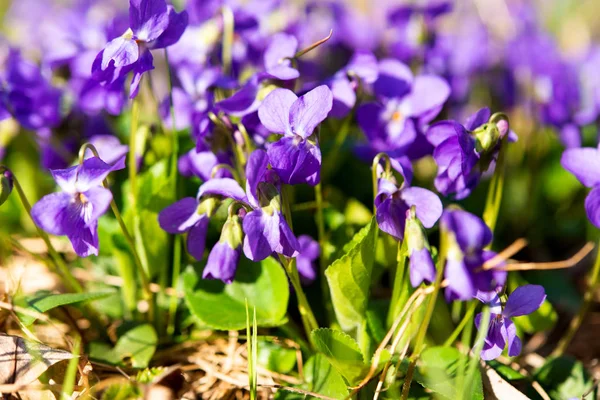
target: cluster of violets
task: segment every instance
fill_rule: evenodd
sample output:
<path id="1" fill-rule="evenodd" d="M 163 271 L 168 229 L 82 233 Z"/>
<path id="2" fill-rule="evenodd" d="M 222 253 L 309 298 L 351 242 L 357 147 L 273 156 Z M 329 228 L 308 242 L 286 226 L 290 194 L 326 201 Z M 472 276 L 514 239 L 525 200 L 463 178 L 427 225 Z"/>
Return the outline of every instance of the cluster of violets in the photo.
<path id="1" fill-rule="evenodd" d="M 507 344 L 510 356 L 519 354 L 521 345 L 511 318 L 536 311 L 546 297 L 539 286 L 519 287 L 500 305 L 507 272 L 480 268 L 497 254 L 488 249 L 493 234 L 480 217 L 457 208 L 444 208 L 439 196 L 459 200 L 468 197 L 484 176 L 493 174 L 501 147 L 518 139 L 505 120 L 485 107 L 474 110 L 469 102 L 470 88 L 482 80 L 506 110 L 522 106 L 534 121 L 555 128 L 567 149 L 562 160 L 564 167 L 575 174 L 591 190 L 585 204 L 591 222 L 600 228 L 600 150 L 581 147 L 580 129 L 600 117 L 600 80 L 589 76 L 600 67 L 600 49 L 592 49 L 580 61 L 567 62 L 550 36 L 541 27 L 529 2 L 509 2 L 509 14 L 515 29 L 504 41 L 491 34 L 478 13 L 462 12 L 460 27 L 450 33 L 440 28 L 441 22 L 455 13 L 451 1 L 426 1 L 412 6 L 383 1 L 369 15 L 341 1 L 309 1 L 302 5 L 284 1 L 190 0 L 177 10 L 163 0 L 129 0 L 129 11 L 110 1 L 76 1 L 68 8 L 53 1 L 19 0 L 8 10 L 7 21 L 17 21 L 28 33 L 21 42 L 6 37 L 0 79 L 0 120 L 16 120 L 26 131 L 34 133 L 40 148 L 41 164 L 50 171 L 61 191 L 43 197 L 31 210 L 36 224 L 48 233 L 68 236 L 78 256 L 98 255 L 98 218 L 108 210 L 113 194 L 103 185 L 109 173 L 123 168 L 128 149 L 112 131 L 110 122 L 125 111 L 128 100 L 138 97 L 156 65 L 167 63 L 174 84 L 170 93 L 161 93 L 153 86 L 162 125 L 188 131 L 195 146 L 179 157 L 179 174 L 202 180 L 196 196 L 182 198 L 159 213 L 159 225 L 170 234 L 187 234 L 187 252 L 198 261 L 207 260 L 202 277 L 232 282 L 241 256 L 257 262 L 273 255 L 296 259 L 299 272 L 306 282 L 316 279 L 314 263 L 322 250 L 311 236 L 294 234 L 285 216 L 284 185 L 318 185 L 321 181 L 320 124 L 327 119 L 354 119 L 365 137 L 352 145 L 357 157 L 369 164 L 379 153 L 386 153 L 390 168 L 377 167 L 376 217 L 380 230 L 402 242 L 406 235 L 411 285 L 434 282 L 436 271 L 425 230 L 439 222 L 449 239 L 445 270 L 447 301 L 477 299 L 492 305 L 492 319 L 482 357 L 488 360 L 499 356 Z M 412 162 L 431 156 L 438 168 L 433 185 L 438 193 L 412 185 Z M 206 251 L 208 223 L 221 206 L 229 208 L 218 242 Z M 100 155 L 75 164 L 77 148 L 87 142 L 94 144 Z M 14 131 L 0 128 L 0 158 Z M 301 51 L 331 33 L 331 38 L 308 52 Z M 222 39 L 228 28 L 234 30 L 227 50 Z M 240 161 L 235 148 L 245 149 L 245 159 Z M 238 174 L 232 173 L 241 161 L 244 167 Z"/>

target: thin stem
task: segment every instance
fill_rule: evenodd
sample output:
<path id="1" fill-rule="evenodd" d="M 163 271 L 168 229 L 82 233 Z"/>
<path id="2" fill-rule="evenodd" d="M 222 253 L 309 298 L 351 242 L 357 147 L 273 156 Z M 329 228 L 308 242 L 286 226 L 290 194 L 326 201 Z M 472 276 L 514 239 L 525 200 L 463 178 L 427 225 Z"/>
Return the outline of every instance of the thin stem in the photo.
<path id="1" fill-rule="evenodd" d="M 136 139 L 138 127 L 139 111 L 139 100 L 136 98 L 132 100 L 131 117 L 129 148 L 128 168 L 130 188 L 130 201 L 135 215 L 135 207 L 137 183 L 137 157 L 136 152 L 137 146 Z"/>
<path id="2" fill-rule="evenodd" d="M 397 249 L 397 263 L 393 286 L 392 296 L 389 310 L 387 320 L 389 326 L 396 317 L 400 305 L 400 300 L 404 293 L 404 279 L 406 268 L 407 239 L 406 237 L 409 231 L 405 230 L 405 236 L 403 242 L 398 242 Z"/>
<path id="3" fill-rule="evenodd" d="M 298 307 L 307 337 L 312 344 L 311 336 L 311 332 L 319 327 L 311 307 L 303 290 L 300 279 L 295 260 L 295 258 L 287 258 L 281 255 L 279 257 L 284 266 L 289 278 L 296 293 L 298 301 Z M 289 205 L 289 197 L 287 193 L 288 186 L 284 185 L 282 189 L 282 204 L 284 215 L 291 230 L 292 228 L 291 209 Z"/>
<path id="4" fill-rule="evenodd" d="M 480 362 L 480 357 L 488 331 L 490 320 L 490 308 L 486 306 L 483 310 L 481 319 L 473 351 L 473 356 L 470 360 L 464 385 L 460 389 L 460 399 L 471 398 L 470 394 L 472 393 L 471 388 L 475 374 Z M 465 394 L 469 394 L 466 397 Z"/>
<path id="5" fill-rule="evenodd" d="M 311 307 L 308 301 L 301 285 L 300 279 L 295 260 L 295 258 L 287 258 L 280 255 L 280 259 L 284 266 L 297 297 L 299 313 L 300 313 L 304 328 L 307 337 L 312 344 L 311 332 L 319 327 Z"/>
<path id="6" fill-rule="evenodd" d="M 485 208 L 483 214 L 483 220 L 493 233 L 496 225 L 500 208 L 502 198 L 505 176 L 505 157 L 506 147 L 508 143 L 508 134 L 501 142 L 497 161 L 494 173 L 488 191 Z M 487 246 L 491 248 L 491 243 Z"/>
<path id="7" fill-rule="evenodd" d="M 324 38 L 317 41 L 305 48 L 297 52 L 294 56 L 295 60 L 296 59 L 300 57 L 326 42 L 330 39 L 333 33 L 333 30 L 330 30 L 330 32 L 327 37 Z"/>
<path id="8" fill-rule="evenodd" d="M 68 290 L 79 293 L 83 292 L 83 288 L 79 282 L 74 277 L 69 269 L 52 244 L 47 233 L 37 226 L 31 214 L 31 206 L 21 185 L 15 174 L 13 174 L 13 184 L 27 213 L 34 223 L 35 226 L 38 233 L 43 240 L 47 247 L 49 254 L 53 261 L 59 276 L 60 276 Z"/>
<path id="9" fill-rule="evenodd" d="M 224 75 L 228 75 L 230 73 L 232 64 L 232 50 L 234 38 L 234 16 L 231 8 L 227 6 L 223 6 L 221 10 L 223 23 L 223 34 L 222 55 L 223 69 Z"/>
<path id="10" fill-rule="evenodd" d="M 447 247 L 446 241 L 447 241 L 445 230 L 441 229 L 440 232 L 440 253 L 438 263 L 437 272 L 432 294 L 427 306 L 423 321 L 420 326 L 417 335 L 413 353 L 411 359 L 403 387 L 402 394 L 402 399 L 407 400 L 417 360 L 424 347 L 425 339 L 428 327 L 435 308 L 438 293 L 441 286 L 444 270 Z"/>
<path id="11" fill-rule="evenodd" d="M 182 239 L 181 235 L 176 235 L 174 240 L 173 257 L 173 265 L 172 278 L 171 280 L 173 288 L 177 288 L 180 274 L 181 271 Z M 170 300 L 168 318 L 167 335 L 172 336 L 175 330 L 175 317 L 177 310 L 178 300 L 179 300 L 177 296 L 172 296 Z"/>
<path id="12" fill-rule="evenodd" d="M 173 95 L 173 84 L 167 48 L 165 48 L 165 57 L 168 74 L 168 83 L 170 107 L 170 112 L 172 124 L 171 139 L 172 137 L 172 153 L 170 177 L 172 181 L 172 190 L 175 195 L 177 192 L 177 183 L 178 161 L 179 143 L 177 134 Z M 181 269 L 181 249 L 182 239 L 180 235 L 176 235 L 173 241 L 173 261 L 171 285 L 176 288 L 178 282 Z M 170 337 L 174 334 L 175 326 L 175 315 L 177 310 L 178 300 L 177 296 L 172 296 L 169 303 L 167 329 L 167 333 Z M 161 297 L 166 296 L 166 280 L 167 268 L 163 268 L 164 272 L 161 278 Z"/>
<path id="13" fill-rule="evenodd" d="M 325 253 L 326 242 L 325 231 L 325 226 L 323 210 L 323 205 L 322 184 L 320 183 L 315 186 L 316 215 L 316 219 L 318 231 L 319 249 L 320 247 L 319 260 L 320 273 L 319 276 L 321 284 L 322 298 L 322 302 L 325 306 L 326 314 L 329 321 L 333 321 L 335 317 L 332 306 L 331 300 L 331 296 L 325 275 L 325 271 L 327 267 L 327 261 Z"/>
<path id="14" fill-rule="evenodd" d="M 583 302 L 576 316 L 572 320 L 566 333 L 559 342 L 556 348 L 552 353 L 552 356 L 557 357 L 562 356 L 571 342 L 575 334 L 579 330 L 584 318 L 588 311 L 593 300 L 594 294 L 600 286 L 599 277 L 600 279 L 600 250 L 599 248 L 591 274 L 589 286 L 586 292 L 585 291 Z"/>
<path id="15" fill-rule="evenodd" d="M 469 305 L 465 314 L 463 318 L 459 324 L 448 338 L 444 343 L 443 346 L 451 346 L 457 338 L 469 321 L 471 321 L 474 313 L 477 306 L 477 302 L 471 301 Z"/>
<path id="16" fill-rule="evenodd" d="M 337 164 L 339 157 L 341 149 L 349 133 L 352 120 L 352 113 L 349 113 L 344 120 L 336 137 L 332 149 L 327 153 L 330 155 L 326 162 L 323 163 L 323 167 L 321 175 L 323 179 L 328 178 L 331 174 Z"/>

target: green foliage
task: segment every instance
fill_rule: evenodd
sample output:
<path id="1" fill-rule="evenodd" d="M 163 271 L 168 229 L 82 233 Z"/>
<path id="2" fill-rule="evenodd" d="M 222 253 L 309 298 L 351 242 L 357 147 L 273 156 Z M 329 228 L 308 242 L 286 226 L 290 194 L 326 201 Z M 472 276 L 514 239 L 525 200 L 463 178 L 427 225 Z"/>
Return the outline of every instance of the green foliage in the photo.
<path id="1" fill-rule="evenodd" d="M 135 211 L 137 218 L 133 218 L 133 210 L 129 203 L 124 214 L 130 233 L 140 240 L 136 240 L 136 247 L 143 265 L 148 268 L 150 276 L 155 276 L 169 262 L 169 235 L 161 229 L 158 220 L 158 213 L 173 202 L 175 198 L 173 183 L 169 178 L 169 169 L 168 160 L 165 159 L 155 164 L 145 172 L 138 175 L 137 180 Z M 128 181 L 123 188 L 123 193 L 130 193 Z"/>
<path id="2" fill-rule="evenodd" d="M 580 398 L 593 387 L 593 382 L 582 363 L 571 357 L 565 356 L 555 358 L 551 358 L 547 359 L 544 365 L 534 373 L 534 377 L 544 388 L 552 399 L 561 399 Z M 596 398 L 593 394 L 588 398 Z"/>
<path id="3" fill-rule="evenodd" d="M 284 374 L 290 373 L 296 365 L 296 351 L 297 350 L 283 347 L 282 346 L 267 340 L 260 340 L 258 347 L 258 364 L 264 368 L 268 369 L 268 370 Z"/>
<path id="4" fill-rule="evenodd" d="M 305 378 L 308 384 L 308 390 L 322 395 L 334 398 L 343 398 L 348 395 L 348 390 L 343 378 L 336 370 L 328 360 L 326 357 L 320 354 L 316 354 L 308 360 L 305 366 Z"/>
<path id="5" fill-rule="evenodd" d="M 366 312 L 369 296 L 375 249 L 376 223 L 373 217 L 371 222 L 355 235 L 351 241 L 344 246 L 344 255 L 333 263 L 326 269 L 325 274 L 330 288 L 333 305 L 337 319 L 342 329 L 348 331 L 358 328 L 363 325 L 366 320 Z"/>
<path id="6" fill-rule="evenodd" d="M 101 292 L 77 293 L 54 294 L 45 292 L 40 292 L 32 297 L 24 299 L 25 307 L 29 310 L 41 313 L 46 312 L 58 307 L 74 304 L 82 302 L 96 300 L 106 298 L 114 294 L 114 291 L 105 291 Z M 33 316 L 28 314 L 17 313 L 21 322 L 26 326 L 30 325 L 37 319 Z M 18 303 L 22 301 L 17 300 Z"/>
<path id="7" fill-rule="evenodd" d="M 116 365 L 122 365 L 125 359 L 129 359 L 133 368 L 146 368 L 155 352 L 158 341 L 158 337 L 153 326 L 149 324 L 141 324 L 132 327 L 121 334 L 114 348 L 110 348 L 107 344 L 94 342 L 90 344 L 89 354 L 90 358 Z"/>
<path id="8" fill-rule="evenodd" d="M 508 381 L 520 380 L 526 377 L 520 373 L 512 368 L 501 363 L 495 360 L 492 360 L 487 362 L 489 366 L 491 366 L 501 376 Z"/>
<path id="9" fill-rule="evenodd" d="M 289 297 L 289 284 L 285 273 L 281 265 L 271 257 L 257 263 L 245 259 L 241 260 L 233 283 L 226 285 L 220 281 L 199 279 L 197 273 L 190 269 L 184 272 L 183 277 L 185 296 L 185 300 L 191 313 L 202 323 L 215 329 L 226 330 L 238 330 L 246 328 L 246 299 L 250 307 L 256 307 L 257 323 L 259 327 L 266 327 L 279 326 L 286 322 L 286 314 Z"/>
<path id="10" fill-rule="evenodd" d="M 315 329 L 311 334 L 311 338 L 317 350 L 323 354 L 340 374 L 352 385 L 358 383 L 365 373 L 368 368 L 364 361 L 364 359 L 357 342 L 348 335 L 340 331 L 327 328 Z"/>
<path id="11" fill-rule="evenodd" d="M 432 347 L 424 350 L 420 358 L 417 369 L 414 374 L 414 380 L 421 384 L 426 388 L 442 396 L 443 398 L 454 399 L 458 398 L 457 386 L 457 382 L 459 366 L 461 362 L 465 363 L 468 358 L 453 347 Z M 481 373 L 477 370 L 474 377 L 472 388 L 465 388 L 464 392 L 470 394 L 470 398 L 474 400 L 484 400 Z"/>

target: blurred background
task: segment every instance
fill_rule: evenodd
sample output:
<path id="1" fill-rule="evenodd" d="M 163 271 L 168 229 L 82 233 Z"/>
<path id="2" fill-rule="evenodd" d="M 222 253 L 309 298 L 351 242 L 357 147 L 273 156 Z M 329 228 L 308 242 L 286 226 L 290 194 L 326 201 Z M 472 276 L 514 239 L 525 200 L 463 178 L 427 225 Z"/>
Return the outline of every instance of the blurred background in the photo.
<path id="1" fill-rule="evenodd" d="M 587 190 L 558 163 L 565 147 L 596 146 L 600 108 L 600 3 L 596 0 L 458 0 L 453 2 L 355 1 L 225 1 L 255 17 L 259 23 L 248 31 L 236 33 L 233 58 L 248 58 L 273 33 L 283 30 L 297 34 L 301 48 L 334 32 L 329 42 L 307 55 L 300 70 L 307 81 L 329 77 L 346 64 L 355 50 L 370 50 L 380 57 L 398 58 L 414 70 L 437 74 L 448 80 L 453 91 L 438 120 L 449 118 L 461 121 L 482 106 L 507 113 L 520 141 L 509 146 L 506 186 L 494 244 L 498 251 L 518 238 L 526 238 L 530 244 L 514 258 L 537 262 L 567 259 L 587 241 L 600 238 L 599 232 L 588 223 L 583 205 Z M 63 167 L 71 163 L 80 144 L 100 131 L 127 138 L 128 112 L 109 112 L 102 106 L 80 109 L 75 106 L 90 74 L 91 62 L 107 41 L 121 34 L 128 18 L 126 0 L 1 0 L 0 5 L 0 87 L 5 84 L 6 62 L 10 49 L 19 49 L 22 57 L 39 66 L 43 74 L 60 93 L 60 115 L 57 121 L 25 130 L 12 117 L 0 121 L 0 161 L 16 171 L 32 203 L 54 188 L 47 169 Z M 559 336 L 579 306 L 592 255 L 569 270 L 524 273 L 523 280 L 544 285 L 554 308 L 545 315 L 546 333 L 537 343 L 545 344 Z M 371 209 L 370 171 L 367 165 L 354 156 L 353 147 L 366 139 L 355 123 L 336 157 L 335 165 L 329 165 L 327 195 L 331 203 L 346 204 L 348 198 L 358 199 L 364 208 Z M 218 10 L 224 1 L 173 1 L 177 9 L 188 8 L 191 29 L 172 50 L 172 61 L 180 57 L 203 64 L 211 55 L 210 50 L 219 39 Z M 33 236 L 36 231 L 14 195 L 0 210 L 0 265 L 14 253 L 8 238 Z M 600 341 L 593 340 L 600 320 L 597 304 L 569 350 L 585 361 L 600 356 Z M 436 169 L 430 156 L 415 161 L 416 184 L 431 188 Z M 156 69 L 152 73 L 158 100 L 167 96 L 163 55 L 157 54 Z M 461 205 L 479 215 L 484 207 L 488 179 Z M 335 141 L 336 125 L 325 127 L 323 135 L 333 140 L 323 142 L 325 161 Z M 146 149 L 146 163 L 161 157 L 160 141 Z M 298 230 L 314 231 L 314 223 L 299 216 Z M 330 228 L 341 214 L 333 208 L 327 215 Z M 311 191 L 297 193 L 298 201 L 310 199 Z M 155 111 L 142 116 L 152 128 Z M 237 70 L 240 81 L 249 75 Z M 193 193 L 197 180 L 188 189 Z"/>

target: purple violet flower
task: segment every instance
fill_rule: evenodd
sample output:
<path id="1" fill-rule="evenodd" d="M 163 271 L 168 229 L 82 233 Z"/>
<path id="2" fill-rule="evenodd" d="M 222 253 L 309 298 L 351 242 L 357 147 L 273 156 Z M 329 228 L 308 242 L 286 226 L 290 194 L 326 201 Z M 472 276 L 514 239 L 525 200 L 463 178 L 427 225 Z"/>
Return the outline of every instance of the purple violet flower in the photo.
<path id="1" fill-rule="evenodd" d="M 446 230 L 448 238 L 448 248 L 445 269 L 445 277 L 449 283 L 445 293 L 447 300 L 471 300 L 478 292 L 485 293 L 494 292 L 505 284 L 507 274 L 506 271 L 493 270 L 479 271 L 484 263 L 497 254 L 484 248 L 492 241 L 492 233 L 485 223 L 478 217 L 468 212 L 458 209 L 447 209 L 442 216 L 441 221 L 442 227 Z"/>
<path id="2" fill-rule="evenodd" d="M 566 170 L 570 172 L 585 186 L 592 189 L 587 196 L 585 200 L 585 207 L 587 216 L 590 222 L 595 226 L 600 228 L 600 150 L 597 148 L 572 148 L 564 151 L 561 160 L 561 164 Z"/>
<path id="3" fill-rule="evenodd" d="M 321 153 L 317 143 L 308 139 L 315 129 L 327 116 L 332 107 L 332 94 L 330 89 L 322 84 L 299 98 L 289 89 L 275 89 L 266 97 L 258 110 L 260 121 L 271 132 L 284 135 L 284 137 L 268 146 L 267 151 L 272 169 L 277 173 L 283 183 L 292 184 L 306 183 L 314 186 L 320 181 Z"/>
<path id="4" fill-rule="evenodd" d="M 65 169 L 51 170 L 52 175 L 62 191 L 44 196 L 32 207 L 31 214 L 37 226 L 49 233 L 55 235 L 66 235 L 72 243 L 75 252 L 81 257 L 86 257 L 90 255 L 98 255 L 98 238 L 97 225 L 99 217 L 105 213 L 112 200 L 112 192 L 103 186 L 103 181 L 110 172 L 125 168 L 125 157 L 121 157 L 114 165 L 107 164 L 97 157 L 85 159 L 82 164 Z"/>
<path id="5" fill-rule="evenodd" d="M 410 282 L 413 287 L 417 287 L 423 282 L 431 283 L 435 281 L 436 271 L 431 254 L 428 239 L 423 225 L 416 215 L 416 209 L 413 205 L 406 213 L 406 232 L 407 248 L 409 260 L 409 266 Z"/>
<path id="6" fill-rule="evenodd" d="M 246 193 L 235 181 L 226 178 L 218 179 L 213 179 L 204 184 L 203 187 L 210 184 L 210 188 L 205 188 L 204 193 L 228 197 L 247 205 L 252 209 L 243 217 L 243 230 L 245 234 L 243 249 L 245 256 L 253 261 L 261 261 L 273 253 L 277 253 L 290 257 L 298 257 L 300 246 L 281 212 L 279 188 L 280 184 L 279 178 L 273 169 L 268 169 L 269 159 L 265 151 L 258 149 L 251 154 L 246 165 Z M 232 181 L 230 187 L 225 187 L 221 182 Z"/>
<path id="7" fill-rule="evenodd" d="M 481 356 L 482 360 L 492 360 L 500 356 L 505 347 L 508 345 L 508 355 L 512 357 L 520 355 L 522 345 L 521 341 L 517 334 L 516 327 L 510 318 L 530 314 L 537 310 L 547 298 L 543 287 L 538 285 L 525 285 L 516 288 L 509 296 L 503 309 L 500 300 L 496 293 L 490 294 L 478 294 L 477 298 L 483 302 L 489 304 L 491 310 L 490 321 L 488 330 Z M 478 330 L 481 323 L 482 315 L 480 312 L 475 318 L 475 324 Z"/>
<path id="8" fill-rule="evenodd" d="M 165 0 L 129 0 L 129 28 L 123 35 L 112 40 L 106 46 L 97 56 L 92 67 L 92 72 L 97 80 L 107 83 L 112 83 L 133 70 L 133 77 L 130 87 L 130 98 L 134 98 L 137 94 L 141 78 L 144 73 L 153 69 L 153 57 L 150 50 L 165 48 L 177 42 L 187 26 L 188 16 L 186 10 L 178 14 L 171 5 L 167 5 Z"/>

